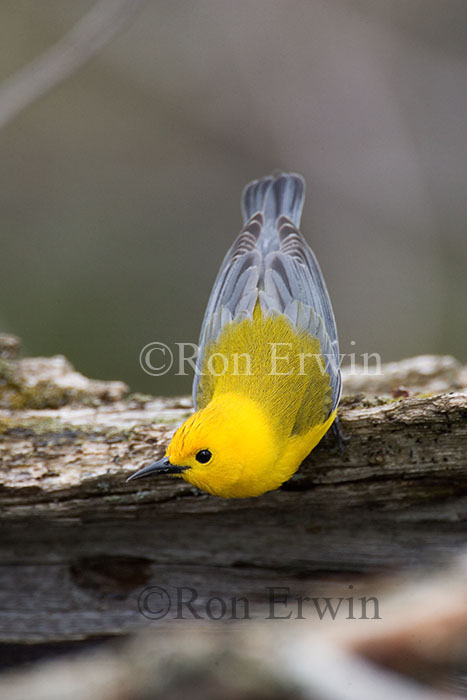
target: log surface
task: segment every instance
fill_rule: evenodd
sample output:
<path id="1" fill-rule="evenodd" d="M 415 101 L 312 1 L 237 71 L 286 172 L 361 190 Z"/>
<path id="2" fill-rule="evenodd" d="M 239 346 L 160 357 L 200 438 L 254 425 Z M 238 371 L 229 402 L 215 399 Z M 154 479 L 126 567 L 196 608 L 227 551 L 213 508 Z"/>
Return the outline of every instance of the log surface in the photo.
<path id="1" fill-rule="evenodd" d="M 372 577 L 396 570 L 441 563 L 465 544 L 467 529 L 467 372 L 451 358 L 423 357 L 388 365 L 381 376 L 367 378 L 367 393 L 363 393 L 365 377 L 347 376 L 339 416 L 348 441 L 341 453 L 332 435 L 326 437 L 291 480 L 280 489 L 255 499 L 225 500 L 202 493 L 179 479 L 163 477 L 126 483 L 126 478 L 143 464 L 161 455 L 174 430 L 191 411 L 190 399 L 129 396 L 123 383 L 92 382 L 77 374 L 63 358 L 17 360 L 11 341 L 0 366 L 0 499 L 2 518 L 0 545 L 0 641 L 30 642 L 89 638 L 95 635 L 118 634 L 148 624 L 137 603 L 146 588 L 157 584 L 175 595 L 179 587 L 192 586 L 199 592 L 194 608 L 203 612 L 209 596 L 247 595 L 260 618 L 266 614 L 268 587 L 287 585 L 297 594 L 333 595 L 353 586 L 366 588 Z M 173 611 L 157 624 L 167 624 L 174 618 Z"/>

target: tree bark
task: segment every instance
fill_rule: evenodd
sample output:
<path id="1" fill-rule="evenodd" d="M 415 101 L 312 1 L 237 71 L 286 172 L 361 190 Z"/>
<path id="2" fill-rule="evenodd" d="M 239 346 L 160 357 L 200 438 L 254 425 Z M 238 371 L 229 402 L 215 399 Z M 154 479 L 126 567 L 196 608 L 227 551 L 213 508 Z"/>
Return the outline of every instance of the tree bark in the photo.
<path id="1" fill-rule="evenodd" d="M 387 366 L 378 377 L 346 376 L 339 416 L 347 440 L 342 452 L 330 433 L 283 488 L 254 499 L 228 500 L 210 496 L 171 476 L 126 483 L 126 478 L 139 466 L 162 455 L 173 431 L 192 410 L 189 398 L 156 398 L 129 394 L 121 382 L 95 382 L 78 375 L 64 358 L 18 360 L 12 338 L 0 341 L 0 504 L 2 515 L 0 546 L 1 570 L 0 641 L 23 643 L 92 638 L 101 635 L 120 634 L 148 624 L 148 617 L 140 611 L 147 587 L 160 586 L 171 595 L 171 608 L 157 625 L 177 624 L 177 597 L 189 595 L 183 587 L 197 589 L 192 608 L 206 618 L 206 602 L 212 597 L 246 596 L 256 617 L 268 617 L 270 587 L 288 586 L 294 595 L 331 596 L 369 590 L 376 577 L 409 567 L 440 566 L 465 545 L 467 508 L 467 371 L 451 358 L 422 357 Z"/>

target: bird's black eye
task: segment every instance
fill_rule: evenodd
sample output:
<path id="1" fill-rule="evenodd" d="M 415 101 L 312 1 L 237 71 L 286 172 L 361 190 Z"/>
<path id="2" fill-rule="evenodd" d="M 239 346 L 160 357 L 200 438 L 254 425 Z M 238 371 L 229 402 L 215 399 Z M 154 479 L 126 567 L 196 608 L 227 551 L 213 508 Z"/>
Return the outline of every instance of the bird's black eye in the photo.
<path id="1" fill-rule="evenodd" d="M 196 455 L 196 460 L 200 463 L 204 464 L 208 462 L 211 458 L 212 457 L 212 453 L 208 449 L 204 449 L 199 451 Z"/>

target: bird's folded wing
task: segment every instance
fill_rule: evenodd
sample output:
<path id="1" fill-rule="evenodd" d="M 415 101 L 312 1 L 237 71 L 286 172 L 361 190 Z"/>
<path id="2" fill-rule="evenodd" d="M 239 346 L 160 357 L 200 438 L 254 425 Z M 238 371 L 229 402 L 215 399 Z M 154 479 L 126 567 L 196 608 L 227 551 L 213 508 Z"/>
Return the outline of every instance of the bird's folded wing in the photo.
<path id="1" fill-rule="evenodd" d="M 256 214 L 244 227 L 226 255 L 220 269 L 212 290 L 203 321 L 200 336 L 195 378 L 193 386 L 193 402 L 197 409 L 197 395 L 206 346 L 219 337 L 221 330 L 225 325 L 233 320 L 238 321 L 252 316 L 258 298 L 259 282 L 262 264 L 261 255 L 256 246 L 263 224 L 263 218 L 261 214 Z"/>
<path id="2" fill-rule="evenodd" d="M 294 327 L 308 331 L 314 337 L 319 339 L 325 367 L 330 378 L 332 395 L 332 410 L 338 404 L 341 391 L 341 378 L 339 366 L 339 353 L 337 333 L 334 316 L 329 296 L 320 267 L 314 254 L 301 234 L 286 217 L 281 217 L 277 223 L 280 245 L 279 250 L 269 253 L 265 260 L 264 287 L 259 296 L 261 307 L 264 313 L 283 314 L 288 317 Z"/>
<path id="3" fill-rule="evenodd" d="M 325 368 L 330 379 L 332 399 L 331 410 L 335 408 L 340 398 L 341 386 L 337 332 L 331 304 L 321 271 L 315 256 L 300 232 L 285 216 L 277 220 L 278 249 L 268 253 L 263 257 L 258 243 L 263 227 L 263 215 L 257 212 L 246 224 L 225 257 L 214 285 L 204 318 L 200 336 L 196 375 L 193 387 L 193 399 L 195 406 L 202 366 L 207 345 L 218 338 L 222 329 L 227 323 L 251 317 L 258 299 L 264 315 L 285 315 L 297 330 L 304 330 L 319 340 Z"/>

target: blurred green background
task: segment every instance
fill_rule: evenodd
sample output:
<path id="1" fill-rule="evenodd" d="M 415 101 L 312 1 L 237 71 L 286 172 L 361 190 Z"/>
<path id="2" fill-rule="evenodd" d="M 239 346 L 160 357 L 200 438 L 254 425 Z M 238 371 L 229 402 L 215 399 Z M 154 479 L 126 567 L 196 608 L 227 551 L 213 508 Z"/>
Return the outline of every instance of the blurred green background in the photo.
<path id="1" fill-rule="evenodd" d="M 198 0 L 149 2 L 95 58 L 0 131 L 0 275 L 1 285 L 0 330 L 20 335 L 28 355 L 64 354 L 87 376 L 127 380 L 132 389 L 158 394 L 189 393 L 192 377 L 150 377 L 141 370 L 138 359 L 141 348 L 151 341 L 196 343 L 204 308 L 221 259 L 241 225 L 239 198 L 244 184 L 277 168 L 301 172 L 309 183 L 302 228 L 322 266 L 334 306 L 343 352 L 380 352 L 383 362 L 421 353 L 450 353 L 467 361 L 466 337 L 467 259 L 467 2 L 461 0 Z M 0 80 L 6 79 L 62 37 L 94 4 L 86 0 L 2 0 L 0 7 Z"/>

